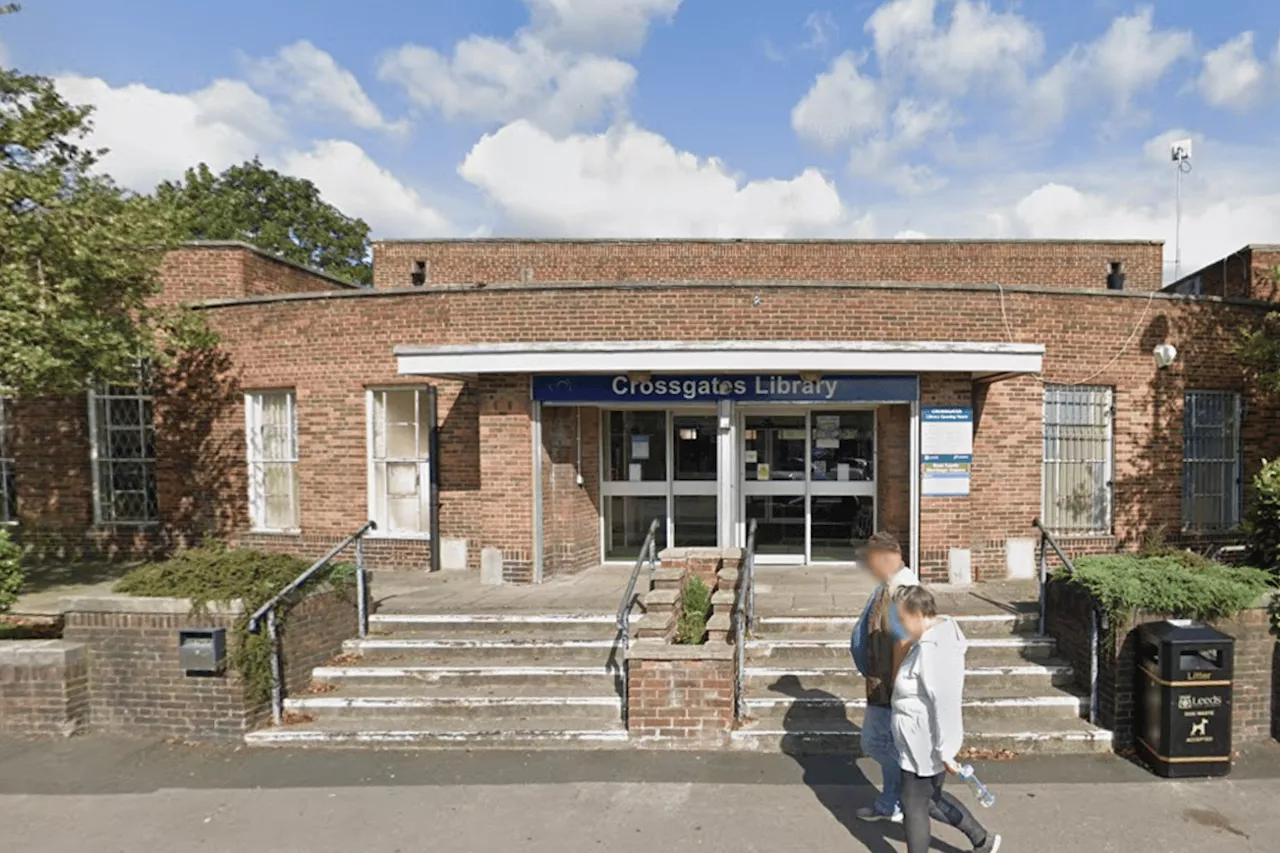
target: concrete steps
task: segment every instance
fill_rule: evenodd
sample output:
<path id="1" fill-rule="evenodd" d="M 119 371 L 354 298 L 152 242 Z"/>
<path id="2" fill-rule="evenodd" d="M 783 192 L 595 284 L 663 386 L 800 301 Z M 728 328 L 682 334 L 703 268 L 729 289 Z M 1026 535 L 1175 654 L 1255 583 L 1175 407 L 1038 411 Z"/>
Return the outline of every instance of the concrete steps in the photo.
<path id="1" fill-rule="evenodd" d="M 312 690 L 286 698 L 287 726 L 256 731 L 245 738 L 249 745 L 390 748 L 597 748 L 626 742 L 619 688 L 620 662 L 615 660 L 615 618 L 609 613 L 435 613 L 398 611 L 377 613 L 372 617 L 370 637 L 345 642 L 343 659 L 313 670 Z"/>
<path id="2" fill-rule="evenodd" d="M 747 644 L 744 683 L 746 718 L 730 739 L 736 749 L 807 754 L 860 754 L 860 731 L 866 707 L 864 681 L 850 662 L 849 638 L 866 597 L 786 583 L 783 578 L 757 597 L 757 620 Z M 1111 733 L 1087 724 L 1088 699 L 1079 694 L 1071 667 L 1056 656 L 1056 642 L 1036 633 L 1039 613 L 1029 602 L 1005 605 L 953 591 L 939 604 L 956 618 L 968 639 L 964 709 L 967 749 L 1006 750 L 1022 754 L 1094 753 L 1111 751 Z"/>

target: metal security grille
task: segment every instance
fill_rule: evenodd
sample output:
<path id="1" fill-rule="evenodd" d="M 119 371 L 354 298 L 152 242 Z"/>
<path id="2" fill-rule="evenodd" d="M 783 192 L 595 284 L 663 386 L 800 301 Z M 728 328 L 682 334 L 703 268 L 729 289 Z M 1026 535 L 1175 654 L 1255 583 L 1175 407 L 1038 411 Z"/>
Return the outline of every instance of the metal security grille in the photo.
<path id="1" fill-rule="evenodd" d="M 293 392 L 274 392 L 248 395 L 246 409 L 248 436 L 251 517 L 255 528 L 263 530 L 296 530 L 299 526 L 297 465 L 298 457 L 295 398 Z"/>
<path id="2" fill-rule="evenodd" d="M 1110 534 L 1112 518 L 1112 427 L 1113 393 L 1111 388 L 1100 386 L 1068 386 L 1046 385 L 1044 392 L 1044 433 L 1042 492 L 1042 512 L 1045 526 L 1056 532 L 1095 534 Z"/>
<path id="3" fill-rule="evenodd" d="M 17 508 L 16 493 L 14 481 L 15 471 L 12 406 L 11 400 L 0 396 L 0 524 L 17 522 Z"/>
<path id="4" fill-rule="evenodd" d="M 108 386 L 102 390 L 90 392 L 89 401 L 95 500 L 95 522 L 101 524 L 151 523 L 157 516 L 157 496 L 155 470 L 155 435 L 153 415 L 153 401 L 148 382 L 138 386 Z"/>
<path id="5" fill-rule="evenodd" d="M 1191 391 L 1186 393 L 1184 414 L 1183 527 L 1192 530 L 1219 530 L 1233 527 L 1240 522 L 1241 491 L 1240 462 L 1240 403 L 1238 394 L 1226 392 Z"/>

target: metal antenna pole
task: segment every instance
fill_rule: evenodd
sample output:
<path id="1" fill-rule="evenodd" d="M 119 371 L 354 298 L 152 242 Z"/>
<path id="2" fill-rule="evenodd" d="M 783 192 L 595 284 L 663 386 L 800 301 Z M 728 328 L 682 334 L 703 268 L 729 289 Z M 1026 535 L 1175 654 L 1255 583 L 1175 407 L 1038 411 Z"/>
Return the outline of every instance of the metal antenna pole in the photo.
<path id="1" fill-rule="evenodd" d="M 1183 160 L 1175 160 L 1176 187 L 1175 242 L 1175 268 L 1174 281 L 1181 279 L 1181 253 L 1180 230 L 1182 213 L 1181 188 L 1183 170 L 1182 166 Z"/>

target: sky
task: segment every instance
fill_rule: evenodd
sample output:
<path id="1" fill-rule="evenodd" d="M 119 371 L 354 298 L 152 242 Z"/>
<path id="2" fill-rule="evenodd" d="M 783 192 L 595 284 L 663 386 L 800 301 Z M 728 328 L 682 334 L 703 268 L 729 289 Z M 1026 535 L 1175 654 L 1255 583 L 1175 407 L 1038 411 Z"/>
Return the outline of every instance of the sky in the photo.
<path id="1" fill-rule="evenodd" d="M 843 0 L 364 0 L 227 0 L 202 4 L 155 0 L 26 0 L 21 13 L 0 20 L 0 62 L 54 78 L 67 100 L 94 106 L 94 143 L 111 149 L 100 165 L 122 185 L 142 193 L 201 161 L 218 170 L 250 158 L 314 181 L 327 201 L 369 223 L 375 237 L 507 236 L 610 237 L 926 237 L 1137 238 L 1166 240 L 1166 277 L 1174 275 L 1177 174 L 1169 155 L 1172 141 L 1192 140 L 1191 171 L 1182 176 L 1182 273 L 1252 242 L 1280 242 L 1280 5 L 1266 0 L 1127 2 L 1119 0 Z"/>

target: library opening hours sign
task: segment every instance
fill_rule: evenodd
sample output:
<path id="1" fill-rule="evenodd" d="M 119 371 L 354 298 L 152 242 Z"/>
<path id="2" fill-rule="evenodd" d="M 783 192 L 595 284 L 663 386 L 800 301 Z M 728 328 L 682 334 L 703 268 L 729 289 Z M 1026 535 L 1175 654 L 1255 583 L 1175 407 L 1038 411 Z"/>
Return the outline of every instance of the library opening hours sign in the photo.
<path id="1" fill-rule="evenodd" d="M 970 495 L 970 477 L 973 447 L 973 410 L 968 407 L 924 407 L 921 414 L 921 483 L 922 495 L 927 497 L 966 496 Z"/>

